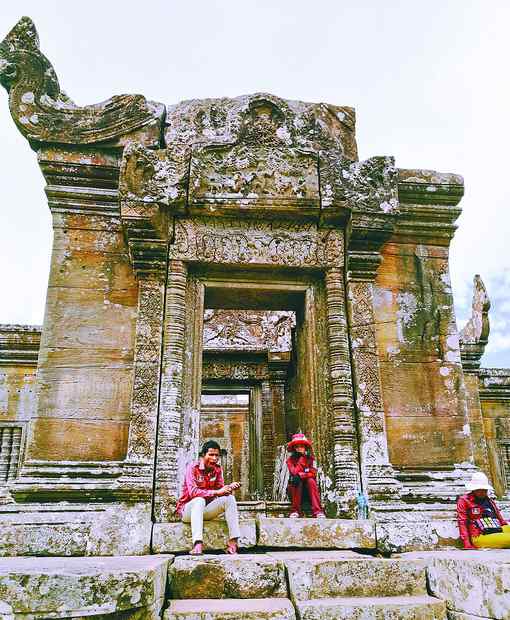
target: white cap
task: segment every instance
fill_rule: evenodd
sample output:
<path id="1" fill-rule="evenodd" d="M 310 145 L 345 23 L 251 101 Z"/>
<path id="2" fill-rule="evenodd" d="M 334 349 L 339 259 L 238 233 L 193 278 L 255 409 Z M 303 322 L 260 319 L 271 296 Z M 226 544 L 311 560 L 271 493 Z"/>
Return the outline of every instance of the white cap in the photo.
<path id="1" fill-rule="evenodd" d="M 493 490 L 493 488 L 490 484 L 486 475 L 482 472 L 478 471 L 478 472 L 473 473 L 471 480 L 465 483 L 465 488 L 469 491 L 473 491 L 479 489 Z"/>

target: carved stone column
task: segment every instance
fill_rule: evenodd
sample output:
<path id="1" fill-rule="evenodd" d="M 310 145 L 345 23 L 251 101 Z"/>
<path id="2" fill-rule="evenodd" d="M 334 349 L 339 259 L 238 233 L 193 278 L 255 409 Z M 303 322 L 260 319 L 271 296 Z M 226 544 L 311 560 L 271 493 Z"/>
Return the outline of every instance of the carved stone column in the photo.
<path id="1" fill-rule="evenodd" d="M 185 336 L 187 267 L 183 261 L 171 260 L 168 266 L 166 300 L 164 322 L 163 351 L 156 465 L 154 515 L 157 522 L 167 521 L 172 518 L 179 492 L 179 481 L 181 449 L 182 417 L 182 403 Z"/>
<path id="2" fill-rule="evenodd" d="M 328 333 L 329 339 L 329 364 L 333 429 L 334 466 L 336 482 L 336 488 L 340 495 L 340 511 L 352 517 L 354 509 L 354 499 L 359 487 L 359 469 L 356 426 L 355 426 L 351 371 L 349 360 L 349 348 L 345 302 L 345 293 L 343 272 L 339 267 L 327 270 L 325 279 L 326 289 Z"/>
<path id="3" fill-rule="evenodd" d="M 371 500 L 399 498 L 399 485 L 394 476 L 394 472 L 389 460 L 384 413 L 373 307 L 373 283 L 371 279 L 373 272 L 351 272 L 347 285 L 348 299 L 348 312 L 350 328 L 352 360 L 358 420 L 361 472 L 365 491 Z"/>

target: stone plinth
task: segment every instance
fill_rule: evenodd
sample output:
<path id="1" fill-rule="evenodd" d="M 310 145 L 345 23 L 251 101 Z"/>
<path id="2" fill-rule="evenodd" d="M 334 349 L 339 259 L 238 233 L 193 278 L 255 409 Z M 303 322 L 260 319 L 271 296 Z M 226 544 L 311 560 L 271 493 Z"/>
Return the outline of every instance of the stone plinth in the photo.
<path id="1" fill-rule="evenodd" d="M 291 598 L 296 601 L 337 597 L 413 596 L 426 594 L 425 570 L 419 562 L 372 558 L 370 557 L 346 555 L 341 552 L 325 552 L 321 557 L 318 553 L 310 558 L 308 552 L 297 552 L 294 557 L 283 560 L 287 570 Z"/>
<path id="2" fill-rule="evenodd" d="M 400 556 L 406 559 L 420 559 L 426 565 L 430 592 L 445 601 L 449 612 L 455 620 L 464 620 L 462 614 L 479 618 L 491 618 L 497 620 L 507 620 L 510 616 L 510 550 L 490 550 L 460 551 L 411 553 Z"/>
<path id="3" fill-rule="evenodd" d="M 398 597 L 364 598 L 343 598 L 323 599 L 299 602 L 297 608 L 300 620 L 393 620 L 397 618 L 401 620 L 446 620 L 446 611 L 444 602 L 427 595 L 415 597 L 402 596 Z"/>
<path id="4" fill-rule="evenodd" d="M 457 522 L 453 520 L 438 520 L 410 522 L 388 522 L 376 524 L 377 540 L 377 549 L 385 553 L 396 553 L 439 549 L 447 547 L 453 548 L 461 546 Z"/>
<path id="5" fill-rule="evenodd" d="M 171 556 L 126 556 L 111 558 L 0 558 L 0 610 L 5 614 L 30 614 L 30 618 L 62 618 L 122 613 L 129 618 L 129 612 L 146 612 L 144 618 L 157 617 L 164 602 L 167 569 Z"/>
<path id="6" fill-rule="evenodd" d="M 312 548 L 337 549 L 362 548 L 375 548 L 376 544 L 374 524 L 367 520 L 321 519 L 312 519 L 268 518 L 260 517 L 259 522 L 259 534 L 258 545 L 263 547 L 282 548 Z"/>
<path id="7" fill-rule="evenodd" d="M 296 620 L 294 608 L 288 599 L 270 599 L 218 600 L 196 599 L 194 600 L 186 600 L 172 601 L 164 614 L 164 620 Z"/>
<path id="8" fill-rule="evenodd" d="M 178 522 L 176 523 L 158 523 L 153 525 L 153 535 L 152 548 L 155 553 L 174 553 L 186 551 L 192 548 L 191 529 L 191 525 Z M 209 521 L 204 524 L 204 547 L 208 550 L 221 550 L 225 548 L 228 537 L 228 530 L 224 521 Z M 241 532 L 241 536 L 238 541 L 241 548 L 247 548 L 254 547 L 257 543 L 257 538 L 255 520 L 250 519 L 240 521 Z"/>
<path id="9" fill-rule="evenodd" d="M 172 598 L 181 599 L 212 598 L 216 599 L 231 598 L 278 598 L 287 596 L 287 588 L 285 578 L 285 571 L 283 563 L 275 558 L 264 555 L 243 555 L 233 556 L 220 556 L 182 557 L 176 559 L 169 572 L 169 587 Z"/>
<path id="10" fill-rule="evenodd" d="M 75 505 L 73 511 L 40 504 L 35 504 L 22 510 L 15 506 L 6 506 L 0 514 L 0 556 L 91 556 L 142 555 L 150 552 L 151 521 L 149 507 L 143 503 L 127 506 L 122 504 L 110 505 Z"/>

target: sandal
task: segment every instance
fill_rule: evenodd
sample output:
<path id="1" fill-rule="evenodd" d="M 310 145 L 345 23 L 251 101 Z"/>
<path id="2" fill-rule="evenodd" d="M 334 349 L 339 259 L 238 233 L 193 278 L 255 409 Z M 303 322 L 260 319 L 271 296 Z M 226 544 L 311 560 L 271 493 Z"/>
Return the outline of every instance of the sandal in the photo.
<path id="1" fill-rule="evenodd" d="M 293 512 L 289 514 L 289 518 L 299 518 L 300 516 L 298 512 Z"/>
<path id="2" fill-rule="evenodd" d="M 190 555 L 203 555 L 203 543 L 201 542 L 198 542 L 194 543 L 193 547 L 190 552 Z"/>
<path id="3" fill-rule="evenodd" d="M 238 547 L 237 542 L 233 541 L 229 541 L 225 550 L 226 553 L 230 555 L 234 555 L 238 553 Z"/>

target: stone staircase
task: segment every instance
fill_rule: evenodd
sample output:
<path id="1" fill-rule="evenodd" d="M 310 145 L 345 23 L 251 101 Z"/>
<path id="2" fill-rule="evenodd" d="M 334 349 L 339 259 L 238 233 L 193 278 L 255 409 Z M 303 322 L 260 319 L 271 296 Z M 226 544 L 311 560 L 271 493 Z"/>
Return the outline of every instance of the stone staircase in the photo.
<path id="1" fill-rule="evenodd" d="M 164 614 L 164 620 L 222 620 L 238 618 L 244 620 L 331 620 L 335 619 L 392 620 L 446 620 L 446 608 L 444 602 L 427 594 L 425 566 L 419 561 L 375 558 L 350 551 L 291 551 L 241 555 L 234 557 L 215 555 L 177 557 L 169 569 L 169 604 Z"/>
<path id="2" fill-rule="evenodd" d="M 0 620 L 44 620 L 48 618 L 85 618 L 92 620 L 199 620 L 447 620 L 469 620 L 508 620 L 510 616 L 510 550 L 465 552 L 450 549 L 405 553 L 387 558 L 380 557 L 375 525 L 368 521 L 257 518 L 248 524 L 245 534 L 246 547 L 236 557 L 214 552 L 199 557 L 187 555 L 190 543 L 189 532 L 181 530 L 183 524 L 162 524 L 161 552 L 149 556 L 81 557 L 0 557 Z M 218 550 L 223 548 L 226 536 L 221 523 L 208 522 L 205 527 L 210 544 Z"/>

